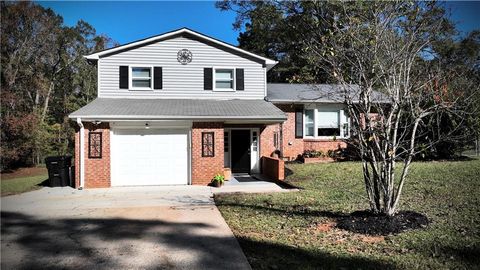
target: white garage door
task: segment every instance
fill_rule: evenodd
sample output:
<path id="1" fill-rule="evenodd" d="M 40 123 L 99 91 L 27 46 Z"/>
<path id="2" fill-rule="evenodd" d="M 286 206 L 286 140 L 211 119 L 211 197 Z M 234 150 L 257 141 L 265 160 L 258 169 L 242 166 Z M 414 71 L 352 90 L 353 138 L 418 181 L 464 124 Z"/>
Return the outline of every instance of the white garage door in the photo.
<path id="1" fill-rule="evenodd" d="M 184 185 L 188 184 L 188 130 L 162 129 L 116 129 L 113 133 L 111 145 L 112 179 L 112 186 L 164 185 Z"/>

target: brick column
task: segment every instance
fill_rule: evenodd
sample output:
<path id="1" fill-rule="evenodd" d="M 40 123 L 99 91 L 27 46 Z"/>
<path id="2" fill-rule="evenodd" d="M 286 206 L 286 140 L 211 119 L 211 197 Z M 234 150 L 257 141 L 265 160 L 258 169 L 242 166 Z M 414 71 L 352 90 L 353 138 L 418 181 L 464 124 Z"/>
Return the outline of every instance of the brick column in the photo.
<path id="1" fill-rule="evenodd" d="M 206 185 L 210 183 L 214 175 L 218 173 L 223 174 L 224 164 L 224 128 L 223 123 L 217 122 L 200 122 L 198 123 L 193 123 L 191 141 L 192 139 L 191 159 L 192 173 L 191 177 L 193 185 Z M 202 132 L 214 132 L 214 157 L 202 157 Z"/>
<path id="2" fill-rule="evenodd" d="M 84 161 L 85 171 L 84 188 L 94 188 L 109 187 L 111 186 L 110 177 L 110 129 L 108 123 L 102 123 L 98 125 L 93 125 L 95 124 L 84 122 L 84 154 L 85 152 Z M 102 158 L 88 158 L 88 146 L 89 132 L 102 132 Z M 79 129 L 77 129 L 75 136 L 75 186 L 77 189 L 80 185 L 80 165 L 79 152 L 81 146 L 79 144 Z"/>

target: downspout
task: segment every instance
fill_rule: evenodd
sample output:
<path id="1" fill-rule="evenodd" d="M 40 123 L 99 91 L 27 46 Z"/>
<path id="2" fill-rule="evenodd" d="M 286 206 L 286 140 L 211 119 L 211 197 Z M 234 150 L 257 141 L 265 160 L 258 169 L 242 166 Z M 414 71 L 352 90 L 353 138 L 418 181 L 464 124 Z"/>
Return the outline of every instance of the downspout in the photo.
<path id="1" fill-rule="evenodd" d="M 84 159 L 85 153 L 84 155 L 85 150 L 84 141 L 84 126 L 81 120 L 81 118 L 77 118 L 77 123 L 80 127 L 79 142 L 80 151 L 79 152 L 79 163 L 78 163 L 80 167 L 79 169 L 80 173 L 79 178 L 79 190 L 82 190 L 84 186 L 84 178 L 85 172 L 84 163 Z"/>

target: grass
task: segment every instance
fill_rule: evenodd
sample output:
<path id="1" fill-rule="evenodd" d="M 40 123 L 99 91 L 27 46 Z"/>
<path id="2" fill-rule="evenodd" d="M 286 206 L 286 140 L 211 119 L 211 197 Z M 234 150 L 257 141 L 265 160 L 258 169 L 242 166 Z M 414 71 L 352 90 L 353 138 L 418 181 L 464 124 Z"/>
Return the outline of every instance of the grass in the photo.
<path id="1" fill-rule="evenodd" d="M 0 181 L 1 189 L 1 196 L 11 195 L 16 194 L 22 193 L 34 190 L 41 188 L 40 184 L 47 179 L 49 175 L 43 174 L 42 175 L 14 178 L 15 179 L 4 180 Z"/>
<path id="2" fill-rule="evenodd" d="M 217 196 L 215 200 L 222 214 L 237 238 L 253 268 L 258 269 L 480 269 L 480 160 L 449 162 L 418 162 L 413 164 L 405 186 L 400 209 L 415 211 L 426 215 L 432 223 L 426 228 L 383 237 L 370 237 L 329 227 L 333 215 L 340 213 L 348 214 L 354 211 L 368 208 L 363 184 L 360 164 L 353 162 L 322 164 L 291 164 L 286 167 L 292 174 L 287 177 L 287 181 L 304 189 L 298 192 L 270 194 L 228 194 Z"/>

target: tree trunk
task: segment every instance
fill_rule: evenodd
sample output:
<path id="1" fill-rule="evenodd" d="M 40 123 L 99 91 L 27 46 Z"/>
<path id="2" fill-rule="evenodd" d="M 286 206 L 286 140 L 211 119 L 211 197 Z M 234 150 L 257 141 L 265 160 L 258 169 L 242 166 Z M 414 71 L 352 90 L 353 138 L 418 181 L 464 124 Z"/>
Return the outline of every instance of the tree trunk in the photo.
<path id="1" fill-rule="evenodd" d="M 49 101 L 52 91 L 53 93 L 54 85 L 54 77 L 50 83 L 48 91 L 46 96 L 45 99 L 44 105 L 41 116 L 41 122 L 43 123 L 45 119 L 46 115 L 48 111 Z"/>

